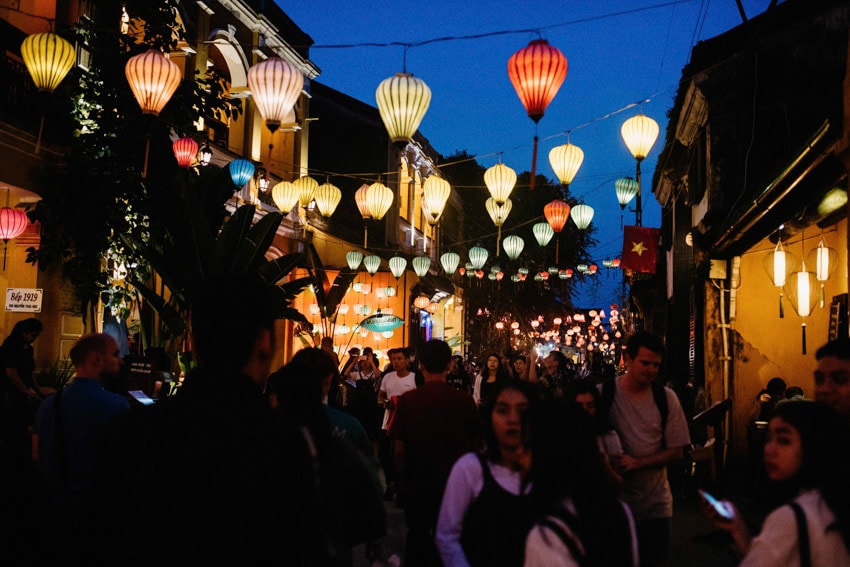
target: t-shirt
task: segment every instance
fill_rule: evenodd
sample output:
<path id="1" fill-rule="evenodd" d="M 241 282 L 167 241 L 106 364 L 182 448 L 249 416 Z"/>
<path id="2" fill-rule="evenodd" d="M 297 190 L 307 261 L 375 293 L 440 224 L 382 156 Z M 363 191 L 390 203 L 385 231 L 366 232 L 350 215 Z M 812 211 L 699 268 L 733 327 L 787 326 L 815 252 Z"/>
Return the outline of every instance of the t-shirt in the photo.
<path id="1" fill-rule="evenodd" d="M 610 414 L 611 422 L 619 435 L 625 454 L 635 457 L 643 457 L 659 453 L 665 447 L 669 448 L 689 445 L 690 441 L 686 418 L 677 397 L 671 389 L 665 387 L 668 404 L 668 413 L 665 431 L 661 430 L 661 413 L 653 397 L 652 390 L 648 388 L 640 395 L 633 396 L 625 394 L 621 384 L 622 376 L 615 380 L 616 388 Z M 666 466 L 632 471 L 624 475 L 624 492 L 621 496 L 630 506 L 637 522 L 652 518 L 672 518 L 673 499 L 667 478 Z"/>
<path id="2" fill-rule="evenodd" d="M 414 373 L 410 372 L 405 377 L 399 377 L 396 371 L 385 374 L 381 383 L 380 390 L 386 393 L 386 399 L 389 400 L 396 396 L 401 396 L 407 392 L 416 388 Z M 385 410 L 381 429 L 386 430 L 389 417 L 389 410 Z"/>

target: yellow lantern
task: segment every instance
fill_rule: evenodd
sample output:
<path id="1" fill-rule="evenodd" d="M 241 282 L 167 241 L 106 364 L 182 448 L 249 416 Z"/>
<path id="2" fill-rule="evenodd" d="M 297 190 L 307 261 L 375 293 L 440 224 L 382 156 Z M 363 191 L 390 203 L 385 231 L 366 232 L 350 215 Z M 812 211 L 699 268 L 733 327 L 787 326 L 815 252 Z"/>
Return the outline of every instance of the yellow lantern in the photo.
<path id="1" fill-rule="evenodd" d="M 277 130 L 293 109 L 303 88 L 304 80 L 303 73 L 292 64 L 278 57 L 272 57 L 249 68 L 247 75 L 247 82 L 255 103 L 267 126 L 272 133 Z"/>
<path id="2" fill-rule="evenodd" d="M 431 98 L 431 91 L 425 82 L 408 73 L 396 73 L 393 77 L 389 77 L 380 83 L 376 91 L 376 100 L 379 113 L 393 144 L 404 147 L 417 130 L 429 106 Z"/>
<path id="3" fill-rule="evenodd" d="M 281 181 L 272 188 L 272 198 L 279 210 L 285 215 L 289 213 L 294 207 L 298 201 L 299 195 L 299 190 L 293 183 L 286 181 Z"/>
<path id="4" fill-rule="evenodd" d="M 446 180 L 431 174 L 426 180 L 423 187 L 423 193 L 422 208 L 426 215 L 426 220 L 433 226 L 439 221 L 451 192 L 451 186 Z"/>
<path id="5" fill-rule="evenodd" d="M 75 64 L 75 50 L 72 44 L 63 38 L 53 33 L 39 33 L 28 36 L 21 45 L 21 54 L 25 65 L 39 91 L 52 93 Z"/>
<path id="6" fill-rule="evenodd" d="M 429 297 L 423 294 L 415 298 L 414 303 L 413 301 L 414 306 L 420 309 L 426 309 L 431 302 Z"/>
<path id="7" fill-rule="evenodd" d="M 551 166 L 561 183 L 567 186 L 572 182 L 583 162 L 584 156 L 584 152 L 577 146 L 569 143 L 552 148 L 549 153 L 549 160 Z"/>
<path id="8" fill-rule="evenodd" d="M 308 176 L 302 176 L 292 182 L 299 192 L 299 203 L 302 208 L 305 209 L 309 206 L 313 199 L 319 183 L 314 179 Z"/>
<path id="9" fill-rule="evenodd" d="M 326 183 L 317 187 L 315 194 L 316 205 L 320 213 L 323 217 L 328 218 L 332 215 L 341 200 L 342 194 L 340 189 L 331 183 Z"/>
<path id="10" fill-rule="evenodd" d="M 621 135 L 627 147 L 636 160 L 640 161 L 646 157 L 654 144 L 659 133 L 659 126 L 657 122 L 651 118 L 643 114 L 639 114 L 625 121 L 621 127 Z"/>
<path id="11" fill-rule="evenodd" d="M 393 201 L 393 191 L 379 181 L 369 186 L 366 191 L 365 198 L 370 212 L 371 218 L 378 220 L 382 219 L 389 209 Z"/>
<path id="12" fill-rule="evenodd" d="M 497 164 L 487 169 L 484 174 L 484 181 L 492 198 L 497 205 L 502 205 L 509 197 L 515 185 L 517 178 L 515 171 L 511 168 L 501 163 Z"/>
<path id="13" fill-rule="evenodd" d="M 180 67 L 158 50 L 150 49 L 145 52 L 130 58 L 125 67 L 125 74 L 132 91 L 144 114 L 158 116 L 161 111 L 178 87 L 181 77 Z"/>

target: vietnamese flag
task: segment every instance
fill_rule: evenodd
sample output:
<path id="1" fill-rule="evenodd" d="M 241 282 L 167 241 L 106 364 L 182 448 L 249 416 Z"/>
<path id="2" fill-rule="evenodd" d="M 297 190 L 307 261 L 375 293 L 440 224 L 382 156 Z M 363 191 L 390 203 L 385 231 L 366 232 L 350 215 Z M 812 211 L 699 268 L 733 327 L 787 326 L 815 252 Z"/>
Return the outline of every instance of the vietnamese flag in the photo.
<path id="1" fill-rule="evenodd" d="M 635 273 L 647 273 L 654 274 L 656 270 L 656 259 L 660 234 L 660 229 L 634 226 L 625 226 L 620 268 Z"/>

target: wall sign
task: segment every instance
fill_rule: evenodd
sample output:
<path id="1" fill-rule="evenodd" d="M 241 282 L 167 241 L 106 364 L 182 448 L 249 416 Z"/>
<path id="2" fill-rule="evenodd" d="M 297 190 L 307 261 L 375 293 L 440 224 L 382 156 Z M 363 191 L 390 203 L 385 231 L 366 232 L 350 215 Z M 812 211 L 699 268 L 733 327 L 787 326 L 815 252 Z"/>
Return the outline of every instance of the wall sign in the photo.
<path id="1" fill-rule="evenodd" d="M 6 293 L 5 311 L 10 312 L 31 312 L 36 313 L 41 312 L 42 305 L 43 289 L 21 288 L 7 288 Z"/>

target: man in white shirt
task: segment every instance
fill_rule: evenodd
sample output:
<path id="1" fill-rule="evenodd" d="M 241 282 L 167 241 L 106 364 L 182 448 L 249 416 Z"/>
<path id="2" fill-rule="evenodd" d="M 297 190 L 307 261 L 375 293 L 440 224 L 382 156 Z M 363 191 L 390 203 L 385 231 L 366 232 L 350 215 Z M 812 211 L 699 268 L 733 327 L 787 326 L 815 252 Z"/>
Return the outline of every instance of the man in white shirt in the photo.
<path id="1" fill-rule="evenodd" d="M 397 476 L 394 461 L 394 448 L 389 427 L 398 397 L 415 388 L 415 374 L 409 370 L 410 358 L 405 349 L 397 348 L 388 351 L 393 370 L 383 377 L 378 395 L 378 405 L 385 409 L 382 425 L 380 455 L 387 485 L 384 497 L 385 501 L 394 499 L 396 491 L 395 484 Z"/>

